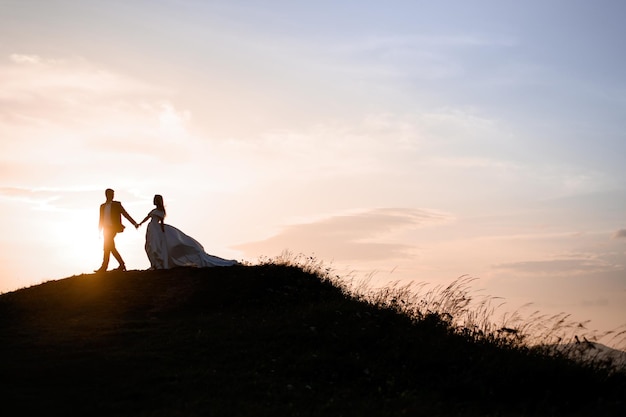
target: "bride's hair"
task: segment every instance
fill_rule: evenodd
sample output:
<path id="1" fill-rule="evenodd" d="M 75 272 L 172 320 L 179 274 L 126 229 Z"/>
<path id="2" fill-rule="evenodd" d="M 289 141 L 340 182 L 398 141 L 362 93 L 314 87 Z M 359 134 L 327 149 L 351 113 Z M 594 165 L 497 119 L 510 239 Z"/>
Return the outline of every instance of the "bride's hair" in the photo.
<path id="1" fill-rule="evenodd" d="M 163 198 L 162 196 L 157 194 L 157 195 L 154 196 L 154 203 L 159 210 L 163 211 L 164 215 L 165 218 L 166 212 L 164 205 Z"/>

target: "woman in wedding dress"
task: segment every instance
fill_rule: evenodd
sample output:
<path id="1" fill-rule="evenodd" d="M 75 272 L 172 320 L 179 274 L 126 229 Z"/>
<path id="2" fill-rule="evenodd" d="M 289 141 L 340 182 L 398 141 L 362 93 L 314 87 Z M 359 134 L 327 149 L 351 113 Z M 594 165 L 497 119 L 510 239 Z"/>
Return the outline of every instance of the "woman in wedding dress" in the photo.
<path id="1" fill-rule="evenodd" d="M 150 269 L 167 269 L 179 266 L 207 267 L 220 266 L 231 266 L 239 263 L 234 260 L 228 260 L 207 254 L 202 245 L 194 239 L 172 226 L 164 223 L 166 213 L 161 195 L 155 195 L 153 201 L 156 208 L 149 212 L 139 225 L 151 220 L 147 227 L 145 249 L 151 265 Z"/>

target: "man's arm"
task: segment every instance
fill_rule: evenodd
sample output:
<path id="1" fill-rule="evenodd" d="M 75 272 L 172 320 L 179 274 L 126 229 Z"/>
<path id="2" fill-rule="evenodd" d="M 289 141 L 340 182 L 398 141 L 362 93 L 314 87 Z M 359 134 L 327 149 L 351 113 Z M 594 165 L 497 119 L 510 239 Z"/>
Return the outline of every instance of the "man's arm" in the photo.
<path id="1" fill-rule="evenodd" d="M 138 225 L 135 221 L 126 211 L 121 204 L 119 206 L 121 214 L 127 219 L 136 227 L 138 226 Z"/>

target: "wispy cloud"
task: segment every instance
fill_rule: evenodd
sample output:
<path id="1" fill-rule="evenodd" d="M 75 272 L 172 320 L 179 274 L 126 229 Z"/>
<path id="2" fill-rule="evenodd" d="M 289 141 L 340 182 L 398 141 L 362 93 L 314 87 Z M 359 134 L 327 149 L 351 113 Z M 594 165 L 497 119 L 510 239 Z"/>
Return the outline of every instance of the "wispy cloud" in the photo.
<path id="1" fill-rule="evenodd" d="M 63 59 L 48 58 L 36 55 L 12 54 L 4 63 L 0 63 L 0 69 L 4 75 L 1 81 L 0 99 L 27 100 L 35 97 L 42 98 L 54 98 L 69 104 L 75 98 L 79 98 L 84 92 L 111 95 L 133 93 L 154 93 L 163 90 L 139 80 L 131 78 L 101 67 L 82 58 L 78 57 Z M 66 97 L 58 96 L 65 93 Z"/>
<path id="2" fill-rule="evenodd" d="M 439 165 L 449 176 L 451 167 L 465 170 L 467 163 L 439 164 L 437 158 L 445 158 L 449 161 L 471 149 L 474 157 L 462 157 L 466 161 L 471 160 L 474 167 L 480 160 L 480 166 L 502 168 L 507 162 L 491 160 L 493 143 L 505 141 L 498 136 L 498 127 L 493 121 L 459 109 L 434 109 L 428 112 L 383 112 L 367 114 L 359 120 L 348 122 L 329 122 L 319 123 L 307 129 L 287 129 L 267 131 L 253 139 L 245 138 L 237 143 L 239 156 L 263 156 L 265 161 L 274 161 L 271 165 L 263 167 L 262 176 L 273 173 L 283 179 L 285 172 L 299 173 L 299 178 L 308 177 L 307 172 L 318 179 L 327 176 L 375 174 L 385 175 L 402 172 L 406 174 L 407 181 L 412 181 L 418 176 L 424 164 Z"/>
<path id="3" fill-rule="evenodd" d="M 325 43 L 324 50 L 334 54 L 334 66 L 333 70 L 372 78 L 403 79 L 415 79 L 436 80 L 457 77 L 464 74 L 467 63 L 458 52 L 466 49 L 493 48 L 510 48 L 517 45 L 516 39 L 505 36 L 483 36 L 463 34 L 428 35 L 422 34 L 410 34 L 408 35 L 368 36 L 340 41 L 334 40 L 330 49 Z M 343 62 L 343 66 L 339 66 L 337 62 Z"/>
<path id="4" fill-rule="evenodd" d="M 61 59 L 49 59 L 34 55 L 13 54 L 5 62 L 0 61 L 0 72 L 4 75 L 0 80 L 0 122 L 9 126 L 14 123 L 24 125 L 31 121 L 34 127 L 41 127 L 44 122 L 48 127 L 70 125 L 74 128 L 86 127 L 95 120 L 103 122 L 107 119 L 111 122 L 130 112 L 136 113 L 147 104 L 163 102 L 163 95 L 169 93 L 164 89 L 144 82 L 97 65 L 81 58 Z"/>
<path id="5" fill-rule="evenodd" d="M 599 256 L 586 254 L 582 254 L 576 257 L 543 260 L 523 261 L 499 264 L 494 266 L 494 269 L 526 274 L 535 275 L 566 276 L 594 272 L 612 271 L 621 266 L 615 265 Z"/>
<path id="6" fill-rule="evenodd" d="M 98 201 L 104 198 L 104 192 L 101 188 L 91 187 L 42 188 L 10 187 L 0 187 L 0 200 L 11 201 L 21 204 L 23 208 L 28 209 L 51 211 L 70 211 L 92 206 L 94 201 Z"/>
<path id="7" fill-rule="evenodd" d="M 192 116 L 190 110 L 178 108 L 168 97 L 171 92 L 159 86 L 155 86 L 100 66 L 79 57 L 59 59 L 46 58 L 38 55 L 13 54 L 0 63 L 0 125 L 3 132 L 0 161 L 13 167 L 9 173 L 0 172 L 0 176 L 15 174 L 22 165 L 28 165 L 32 174 L 37 175 L 47 168 L 57 173 L 61 172 L 53 165 L 71 163 L 75 168 L 88 163 L 92 168 L 114 157 L 118 165 L 122 163 L 124 154 L 142 154 L 142 159 L 165 156 L 172 161 L 184 159 L 187 148 L 179 144 L 192 138 L 187 129 Z M 33 171 L 32 166 L 39 166 L 39 170 Z"/>
<path id="8" fill-rule="evenodd" d="M 377 260 L 406 258 L 411 256 L 412 246 L 394 240 L 393 235 L 406 230 L 443 224 L 452 221 L 453 217 L 445 213 L 421 209 L 393 208 L 380 208 L 366 211 L 336 215 L 324 218 L 314 222 L 291 225 L 286 227 L 277 235 L 262 241 L 239 245 L 235 248 L 252 253 L 266 251 L 277 253 L 287 250 L 306 253 L 314 253 L 322 258 L 345 261 L 356 260 Z"/>
<path id="9" fill-rule="evenodd" d="M 340 43 L 335 47 L 342 51 L 348 51 L 393 50 L 399 48 L 408 48 L 412 50 L 420 50 L 426 47 L 448 47 L 452 48 L 463 47 L 514 47 L 519 43 L 516 39 L 509 36 L 484 36 L 463 34 L 435 35 L 411 34 L 413 35 L 373 36 L 369 36 L 358 41 L 346 44 Z"/>
<path id="10" fill-rule="evenodd" d="M 0 187 L 0 200 L 10 200 L 26 204 L 26 207 L 41 210 L 50 210 L 54 207 L 50 204 L 59 199 L 59 194 L 47 191 L 43 191 L 32 189 L 13 187 Z"/>
<path id="11" fill-rule="evenodd" d="M 613 234 L 613 238 L 616 239 L 621 239 L 626 238 L 626 229 L 620 229 Z"/>

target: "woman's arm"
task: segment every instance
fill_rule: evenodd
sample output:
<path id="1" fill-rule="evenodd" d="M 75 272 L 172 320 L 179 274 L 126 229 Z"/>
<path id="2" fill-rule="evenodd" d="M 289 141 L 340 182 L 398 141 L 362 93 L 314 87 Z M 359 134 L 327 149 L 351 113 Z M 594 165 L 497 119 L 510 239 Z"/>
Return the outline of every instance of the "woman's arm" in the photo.
<path id="1" fill-rule="evenodd" d="M 150 218 L 150 215 L 149 214 L 138 224 L 141 225 L 145 222 Z"/>

